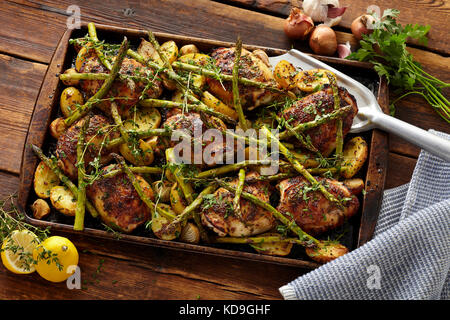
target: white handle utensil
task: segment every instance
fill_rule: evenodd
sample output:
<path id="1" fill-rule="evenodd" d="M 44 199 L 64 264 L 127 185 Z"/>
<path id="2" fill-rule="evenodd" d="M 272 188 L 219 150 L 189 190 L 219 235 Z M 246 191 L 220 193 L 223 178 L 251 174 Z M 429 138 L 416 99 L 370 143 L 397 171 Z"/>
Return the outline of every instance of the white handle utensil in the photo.
<path id="1" fill-rule="evenodd" d="M 449 162 L 450 162 L 450 141 L 444 139 L 422 129 L 385 114 L 381 109 L 374 94 L 365 86 L 341 72 L 314 58 L 297 50 L 293 49 L 284 54 L 279 56 L 270 57 L 269 60 L 272 66 L 275 66 L 279 61 L 284 60 L 291 62 L 294 66 L 306 70 L 314 68 L 319 68 L 326 69 L 335 73 L 338 79 L 338 84 L 346 88 L 356 99 L 359 111 L 353 122 L 351 132 L 355 133 L 369 130 L 376 127 L 393 134 L 397 135 L 407 141 Z"/>

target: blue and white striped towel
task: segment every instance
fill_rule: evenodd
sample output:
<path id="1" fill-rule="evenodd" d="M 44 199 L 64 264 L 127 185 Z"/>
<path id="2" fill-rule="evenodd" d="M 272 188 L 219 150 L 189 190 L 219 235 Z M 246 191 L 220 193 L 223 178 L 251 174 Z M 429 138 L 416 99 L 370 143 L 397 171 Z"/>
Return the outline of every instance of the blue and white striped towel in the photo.
<path id="1" fill-rule="evenodd" d="M 450 299 L 450 164 L 422 150 L 417 163 L 410 183 L 385 191 L 381 208 L 373 239 L 357 249 L 300 277 L 279 289 L 283 297 L 288 300 L 350 299 L 355 300 L 384 299 L 388 300 L 421 299 Z M 444 137 L 450 140 L 450 135 L 430 130 L 433 133 Z"/>

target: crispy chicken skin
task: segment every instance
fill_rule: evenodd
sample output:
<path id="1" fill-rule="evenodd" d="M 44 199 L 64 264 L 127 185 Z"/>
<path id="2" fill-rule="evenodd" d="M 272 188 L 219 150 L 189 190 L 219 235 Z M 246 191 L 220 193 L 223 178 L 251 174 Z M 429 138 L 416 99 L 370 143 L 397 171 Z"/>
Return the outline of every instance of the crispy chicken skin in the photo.
<path id="1" fill-rule="evenodd" d="M 239 77 L 250 79 L 265 83 L 271 83 L 275 86 L 277 86 L 271 71 L 265 63 L 254 54 L 242 48 L 239 72 Z M 252 109 L 259 106 L 268 104 L 278 97 L 277 94 L 261 89 L 255 87 L 239 85 L 239 94 L 243 109 Z M 216 66 L 220 68 L 221 72 L 225 74 L 231 75 L 233 69 L 235 57 L 235 48 L 219 48 L 213 51 L 211 57 L 216 61 Z M 233 101 L 232 86 L 231 82 L 223 82 L 223 86 L 219 81 L 211 78 L 207 78 L 207 82 L 209 86 L 210 91 L 226 104 L 233 106 Z"/>
<path id="2" fill-rule="evenodd" d="M 262 233 L 273 228 L 275 224 L 275 220 L 271 213 L 249 201 L 241 198 L 240 203 L 242 219 L 233 212 L 233 204 L 234 194 L 223 188 L 220 188 L 214 193 L 211 201 L 204 203 L 201 218 L 204 225 L 210 228 L 220 236 L 244 237 Z M 268 182 L 259 181 L 245 184 L 243 191 L 252 194 L 265 202 L 269 202 L 270 192 L 270 186 Z M 253 172 L 246 175 L 247 179 L 258 174 Z M 237 184 L 237 178 L 230 183 L 234 188 Z"/>
<path id="3" fill-rule="evenodd" d="M 323 89 L 307 96 L 297 101 L 290 107 L 282 111 L 282 116 L 287 120 L 289 120 L 289 124 L 293 127 L 301 123 L 313 121 L 317 115 L 323 115 L 334 111 L 334 100 L 331 86 L 325 85 Z M 332 121 L 306 131 L 303 133 L 310 136 L 312 144 L 325 156 L 329 155 L 336 147 L 336 143 L 337 121 Z M 348 113 L 343 119 L 343 137 L 350 131 L 353 120 L 357 113 L 358 109 L 355 98 L 344 88 L 339 88 L 340 102 L 340 108 L 351 104 L 352 108 L 352 112 Z"/>
<path id="4" fill-rule="evenodd" d="M 125 173 L 121 172 L 110 178 L 101 178 L 93 182 L 93 184 L 88 186 L 86 192 L 88 198 L 93 204 L 97 210 L 103 222 L 109 226 L 122 232 L 129 233 L 136 229 L 136 228 L 150 219 L 151 215 L 151 209 L 142 201 L 131 182 Z M 135 176 L 139 183 L 144 193 L 154 202 L 154 194 L 151 187 L 141 176 L 136 174 Z M 109 170 L 118 169 L 116 165 L 109 165 L 102 170 L 107 173 Z"/>
<path id="5" fill-rule="evenodd" d="M 116 78 L 109 92 L 103 98 L 120 97 L 126 97 L 126 99 L 116 99 L 120 115 L 126 115 L 129 109 L 137 103 L 141 94 L 146 87 L 146 83 L 142 81 L 137 81 L 130 79 L 120 79 Z M 144 66 L 135 60 L 125 57 L 121 66 L 119 73 L 123 75 L 132 76 L 138 76 L 150 79 L 152 83 L 147 89 L 145 93 L 146 97 L 151 98 L 156 98 L 160 96 L 163 90 L 162 83 L 159 77 L 154 78 L 154 74 L 153 70 Z M 110 73 L 97 58 L 95 55 L 88 57 L 83 63 L 80 69 L 80 73 Z M 89 97 L 93 96 L 100 88 L 104 82 L 103 80 L 81 80 L 80 85 L 83 92 Z M 110 114 L 111 101 L 106 100 L 96 105 L 107 114 Z"/>
<path id="6" fill-rule="evenodd" d="M 76 179 L 78 173 L 75 165 L 77 161 L 77 143 L 81 128 L 86 118 L 86 117 L 79 120 L 64 132 L 58 139 L 56 149 L 56 156 L 58 160 L 58 165 L 70 179 Z M 89 126 L 86 133 L 85 140 L 89 144 L 85 153 L 84 161 L 87 169 L 90 162 L 94 160 L 94 158 L 98 156 L 99 149 L 103 140 L 113 139 L 119 137 L 119 133 L 114 130 L 110 131 L 105 127 L 111 124 L 107 118 L 101 115 L 95 115 L 90 118 Z M 100 162 L 105 163 L 112 159 L 108 156 L 112 150 L 109 151 L 102 147 Z M 108 137 L 104 136 L 109 132 Z"/>
<path id="7" fill-rule="evenodd" d="M 359 200 L 339 181 L 320 177 L 316 177 L 318 182 L 324 184 L 328 191 L 342 201 L 342 203 L 345 209 L 343 210 L 325 198 L 320 190 L 312 190 L 311 185 L 303 176 L 282 180 L 277 186 L 280 192 L 280 202 L 277 208 L 280 212 L 291 218 L 293 217 L 295 221 L 304 231 L 313 235 L 320 234 L 340 226 L 346 219 L 354 215 L 357 211 L 359 207 Z"/>

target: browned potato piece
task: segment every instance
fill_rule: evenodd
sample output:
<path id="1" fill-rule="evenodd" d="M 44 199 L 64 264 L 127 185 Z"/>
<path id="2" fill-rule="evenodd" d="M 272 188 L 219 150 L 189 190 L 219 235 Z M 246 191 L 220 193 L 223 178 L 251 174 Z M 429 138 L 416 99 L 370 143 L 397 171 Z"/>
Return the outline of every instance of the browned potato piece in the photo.
<path id="1" fill-rule="evenodd" d="M 136 52 L 146 59 L 149 59 L 156 63 L 157 63 L 163 67 L 163 63 L 161 59 L 153 46 L 149 41 L 142 39 L 142 40 Z"/>
<path id="2" fill-rule="evenodd" d="M 186 201 L 184 198 L 181 188 L 180 187 L 179 188 L 177 183 L 176 183 L 172 186 L 170 194 L 170 200 L 171 206 L 174 212 L 178 215 L 182 213 L 186 207 L 187 205 Z"/>
<path id="3" fill-rule="evenodd" d="M 195 244 L 199 243 L 200 239 L 200 232 L 198 228 L 194 223 L 188 222 L 182 229 L 180 236 L 180 241 L 188 243 L 192 243 Z"/>
<path id="4" fill-rule="evenodd" d="M 279 85 L 281 87 L 284 89 L 291 90 L 295 87 L 296 83 L 295 84 L 294 78 L 296 75 L 297 71 L 295 67 L 289 62 L 285 60 L 282 60 L 275 66 L 273 74 L 276 81 Z"/>
<path id="5" fill-rule="evenodd" d="M 344 147 L 343 154 L 344 159 L 342 165 L 346 167 L 346 169 L 342 171 L 342 177 L 347 178 L 351 178 L 361 169 L 365 162 L 368 156 L 368 145 L 362 137 L 357 136 L 353 138 L 346 143 Z"/>
<path id="6" fill-rule="evenodd" d="M 65 215 L 70 216 L 75 216 L 76 206 L 76 199 L 72 193 L 67 187 L 63 186 L 56 186 L 51 189 L 50 194 L 50 199 L 53 206 L 59 211 Z"/>
<path id="7" fill-rule="evenodd" d="M 77 57 L 75 63 L 75 70 L 78 72 L 80 72 L 81 68 L 86 60 L 88 55 L 88 51 L 86 47 L 82 47 L 78 52 Z"/>
<path id="8" fill-rule="evenodd" d="M 50 127 L 50 133 L 55 139 L 59 139 L 59 138 L 67 129 L 67 127 L 65 123 L 63 118 L 57 118 L 51 122 Z"/>
<path id="9" fill-rule="evenodd" d="M 181 225 L 179 224 L 171 225 L 169 220 L 165 217 L 157 215 L 152 216 L 151 228 L 155 236 L 163 240 L 168 240 L 168 241 L 176 239 L 180 235 L 181 231 Z M 168 205 L 162 204 L 158 204 L 161 208 L 173 214 L 175 214 L 171 207 Z"/>
<path id="10" fill-rule="evenodd" d="M 200 52 L 198 48 L 193 44 L 187 44 L 189 45 L 185 45 L 180 48 L 179 52 L 181 56 L 192 53 L 198 53 Z"/>
<path id="11" fill-rule="evenodd" d="M 313 260 L 320 263 L 325 263 L 335 259 L 348 253 L 348 249 L 344 246 L 336 242 L 326 241 L 320 241 L 318 246 L 314 248 L 306 248 L 306 254 Z"/>
<path id="12" fill-rule="evenodd" d="M 62 81 L 64 85 L 69 86 L 77 86 L 79 84 L 79 80 L 75 80 L 71 79 L 70 80 L 66 80 Z M 74 69 L 76 68 L 70 68 L 66 70 L 65 70 L 64 74 L 75 74 L 79 73 Z"/>
<path id="13" fill-rule="evenodd" d="M 358 178 L 354 178 L 350 179 L 347 179 L 343 181 L 344 186 L 346 186 L 352 194 L 357 195 L 361 193 L 364 188 L 364 182 L 362 179 Z"/>
<path id="14" fill-rule="evenodd" d="M 148 143 L 141 139 L 139 139 L 138 145 L 132 146 L 133 150 L 129 147 L 127 143 L 122 143 L 119 147 L 120 152 L 124 158 L 133 164 L 137 166 L 146 166 L 151 164 L 154 160 L 154 154 L 152 149 Z"/>
<path id="15" fill-rule="evenodd" d="M 239 119 L 238 118 L 238 115 L 236 111 L 218 99 L 209 92 L 208 91 L 204 91 L 202 101 L 203 102 L 209 107 L 214 110 L 223 114 L 235 120 Z"/>
<path id="16" fill-rule="evenodd" d="M 295 80 L 297 86 L 301 91 L 308 92 L 312 92 L 321 86 L 330 82 L 325 72 L 328 70 L 322 69 L 310 69 L 312 70 L 307 70 L 300 72 L 296 75 Z M 330 73 L 334 75 L 331 71 Z"/>
<path id="17" fill-rule="evenodd" d="M 161 46 L 160 48 L 167 58 L 170 64 L 171 64 L 177 59 L 179 50 L 175 42 L 171 40 L 170 41 L 164 42 Z"/>
<path id="18" fill-rule="evenodd" d="M 48 204 L 45 200 L 41 199 L 37 199 L 31 206 L 33 214 L 33 217 L 37 219 L 42 219 L 49 215 L 50 211 L 50 208 Z"/>
<path id="19" fill-rule="evenodd" d="M 41 161 L 37 167 L 35 172 L 34 179 L 34 189 L 37 196 L 41 198 L 50 198 L 50 190 L 55 186 L 59 185 L 60 181 L 58 177 L 45 163 Z"/>
<path id="20" fill-rule="evenodd" d="M 66 87 L 61 94 L 60 101 L 60 107 L 61 111 L 65 118 L 66 117 L 67 117 L 76 109 L 77 105 L 83 105 L 84 101 L 83 97 L 81 93 L 77 88 L 73 87 Z"/>
<path id="21" fill-rule="evenodd" d="M 267 255 L 278 256 L 285 256 L 289 255 L 293 246 L 293 243 L 285 242 L 265 242 L 263 243 L 253 244 L 251 245 L 258 253 Z M 262 236 L 279 236 L 279 234 L 275 233 L 267 233 L 265 234 L 260 235 Z"/>

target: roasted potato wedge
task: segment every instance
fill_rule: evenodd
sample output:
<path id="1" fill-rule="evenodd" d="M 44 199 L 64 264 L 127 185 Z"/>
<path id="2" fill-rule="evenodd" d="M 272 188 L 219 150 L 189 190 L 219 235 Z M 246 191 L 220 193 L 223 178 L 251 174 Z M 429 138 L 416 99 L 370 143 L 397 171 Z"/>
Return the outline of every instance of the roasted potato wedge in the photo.
<path id="1" fill-rule="evenodd" d="M 223 114 L 235 120 L 237 120 L 238 119 L 238 115 L 236 111 L 218 99 L 209 92 L 208 91 L 204 91 L 202 101 L 203 102 L 209 107 L 214 110 Z"/>
<path id="2" fill-rule="evenodd" d="M 195 54 L 200 52 L 198 48 L 193 44 L 187 44 L 189 45 L 185 45 L 180 48 L 179 53 L 182 56 L 189 54 Z"/>
<path id="3" fill-rule="evenodd" d="M 75 63 L 75 70 L 78 72 L 80 72 L 81 68 L 86 60 L 88 53 L 88 51 L 86 47 L 82 47 L 78 52 Z"/>
<path id="4" fill-rule="evenodd" d="M 77 88 L 73 87 L 66 87 L 61 94 L 60 99 L 60 107 L 61 111 L 64 116 L 64 117 L 68 117 L 77 107 L 77 105 L 83 105 L 84 101 L 83 97 L 81 93 Z"/>
<path id="5" fill-rule="evenodd" d="M 210 61 L 210 57 L 208 55 L 199 53 L 189 53 L 185 55 L 184 55 L 179 58 L 178 57 L 178 61 L 183 63 L 197 65 L 201 66 L 206 64 Z M 191 84 L 198 88 L 203 88 L 206 82 L 206 80 L 205 76 L 197 74 L 191 74 L 191 78 L 190 80 Z"/>
<path id="6" fill-rule="evenodd" d="M 51 122 L 49 129 L 50 129 L 50 133 L 55 139 L 59 139 L 59 138 L 67 129 L 67 127 L 65 123 L 63 118 L 57 118 Z"/>
<path id="7" fill-rule="evenodd" d="M 77 203 L 76 198 L 68 188 L 64 186 L 56 186 L 51 189 L 50 194 L 50 199 L 53 206 L 59 211 L 65 215 L 70 216 L 75 216 L 75 214 Z"/>
<path id="8" fill-rule="evenodd" d="M 273 74 L 276 81 L 279 85 L 280 87 L 284 89 L 291 90 L 296 86 L 296 83 L 294 79 L 295 78 L 297 73 L 298 73 L 297 69 L 289 62 L 285 60 L 280 60 L 282 61 L 278 62 L 274 69 L 274 70 Z"/>
<path id="9" fill-rule="evenodd" d="M 161 51 L 164 53 L 168 60 L 171 65 L 178 57 L 179 50 L 175 42 L 171 40 L 170 41 L 164 42 L 160 47 Z"/>
<path id="10" fill-rule="evenodd" d="M 141 107 L 139 108 L 134 108 L 130 111 L 128 116 L 123 122 L 125 129 L 130 130 L 142 131 L 152 129 L 158 128 L 161 123 L 161 115 L 159 111 L 155 108 L 147 108 Z"/>
<path id="11" fill-rule="evenodd" d="M 160 65 L 161 66 L 163 66 L 163 62 L 156 51 L 152 44 L 148 41 L 143 39 L 142 40 L 137 50 L 137 53 L 146 59 L 149 59 L 154 62 Z"/>
<path id="12" fill-rule="evenodd" d="M 169 228 L 170 222 L 166 217 L 154 214 L 152 218 L 151 225 L 152 232 L 160 239 L 169 241 L 178 238 L 181 233 L 181 225 L 179 224 L 171 225 Z M 175 214 L 171 207 L 168 205 L 162 204 L 158 204 L 161 208 L 173 214 Z"/>
<path id="13" fill-rule="evenodd" d="M 64 85 L 69 86 L 77 86 L 79 84 L 79 80 L 75 80 L 71 79 L 69 80 L 64 80 L 62 81 Z M 68 74 L 69 75 L 78 73 L 75 68 L 70 68 L 66 70 L 65 70 L 64 74 Z"/>
<path id="14" fill-rule="evenodd" d="M 37 199 L 31 206 L 33 214 L 33 217 L 40 220 L 40 219 L 44 219 L 46 217 L 50 214 L 50 208 L 48 204 L 45 200 L 41 199 Z"/>
<path id="15" fill-rule="evenodd" d="M 176 182 L 174 184 L 171 189 L 170 196 L 170 200 L 171 206 L 174 212 L 178 215 L 182 213 L 186 207 L 187 206 L 187 202 L 184 198 L 183 193 L 181 189 Z"/>
<path id="16" fill-rule="evenodd" d="M 351 178 L 361 169 L 365 162 L 368 156 L 368 146 L 365 140 L 361 137 L 358 136 L 353 138 L 346 143 L 344 147 L 343 154 L 343 161 L 342 166 L 346 166 L 345 170 L 342 170 L 342 177 L 347 179 Z"/>
<path id="17" fill-rule="evenodd" d="M 346 186 L 352 194 L 357 195 L 361 193 L 364 188 L 364 182 L 362 179 L 358 178 L 354 178 L 350 179 L 347 179 L 343 181 L 344 186 Z"/>
<path id="18" fill-rule="evenodd" d="M 150 165 L 154 160 L 154 155 L 153 151 L 151 147 L 148 143 L 141 139 L 139 139 L 138 143 L 130 148 L 127 143 L 124 143 L 119 146 L 119 150 L 123 157 L 127 160 L 133 164 L 137 166 L 143 166 Z"/>
<path id="19" fill-rule="evenodd" d="M 299 72 L 295 77 L 294 81 L 300 90 L 306 92 L 312 92 L 318 90 L 322 85 L 329 84 L 329 80 L 325 72 L 328 70 L 322 69 L 310 69 L 312 70 L 307 70 Z M 330 70 L 329 72 L 333 74 Z"/>
<path id="20" fill-rule="evenodd" d="M 338 243 L 330 241 L 320 241 L 319 246 L 312 248 L 306 248 L 305 252 L 311 259 L 317 262 L 321 263 L 325 263 L 335 259 L 349 252 L 346 247 Z"/>
<path id="21" fill-rule="evenodd" d="M 60 181 L 58 177 L 45 163 L 41 161 L 38 165 L 35 172 L 34 179 L 34 189 L 37 196 L 44 199 L 50 197 L 50 192 L 52 188 L 59 185 Z"/>
<path id="22" fill-rule="evenodd" d="M 289 255 L 293 246 L 293 243 L 285 242 L 263 242 L 265 243 L 251 244 L 251 247 L 261 254 L 276 256 L 285 256 Z M 275 233 L 266 233 L 261 235 L 262 236 L 279 236 L 279 234 Z"/>

